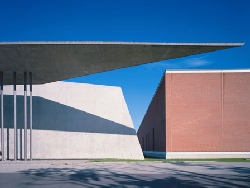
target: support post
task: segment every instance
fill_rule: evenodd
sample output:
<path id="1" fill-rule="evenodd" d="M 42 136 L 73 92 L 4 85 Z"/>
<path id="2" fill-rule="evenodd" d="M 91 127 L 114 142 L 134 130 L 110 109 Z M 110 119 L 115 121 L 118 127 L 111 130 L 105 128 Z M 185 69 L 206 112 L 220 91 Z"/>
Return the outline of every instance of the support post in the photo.
<path id="1" fill-rule="evenodd" d="M 4 123 L 3 118 L 4 118 L 3 115 L 3 72 L 0 72 L 0 76 L 1 92 L 1 150 L 2 154 L 1 158 L 3 162 L 4 160 L 4 125 L 3 121 Z"/>
<path id="2" fill-rule="evenodd" d="M 29 73 L 30 79 L 30 159 L 32 162 L 32 72 Z"/>
<path id="3" fill-rule="evenodd" d="M 13 88 L 14 104 L 14 161 L 18 160 L 17 159 L 17 136 L 16 132 L 17 134 L 16 119 L 16 72 L 13 72 Z"/>
<path id="4" fill-rule="evenodd" d="M 24 160 L 27 161 L 27 75 L 25 71 L 24 74 Z"/>

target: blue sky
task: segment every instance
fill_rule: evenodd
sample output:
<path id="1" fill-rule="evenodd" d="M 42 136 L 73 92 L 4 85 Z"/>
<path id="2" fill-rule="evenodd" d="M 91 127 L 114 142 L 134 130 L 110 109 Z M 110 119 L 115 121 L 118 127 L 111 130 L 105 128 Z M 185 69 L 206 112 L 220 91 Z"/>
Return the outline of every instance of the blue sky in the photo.
<path id="1" fill-rule="evenodd" d="M 112 41 L 147 42 L 246 42 L 243 47 L 171 60 L 128 68 L 71 79 L 69 81 L 118 86 L 122 87 L 123 92 L 136 129 L 138 128 L 161 78 L 166 69 L 229 69 L 250 68 L 250 0 L 212 0 L 208 1 L 192 0 L 174 0 L 170 1 L 164 0 L 124 0 L 117 1 L 113 0 L 91 0 L 87 1 L 81 0 L 28 0 L 24 1 L 16 0 L 0 0 L 0 42 L 15 41 Z"/>

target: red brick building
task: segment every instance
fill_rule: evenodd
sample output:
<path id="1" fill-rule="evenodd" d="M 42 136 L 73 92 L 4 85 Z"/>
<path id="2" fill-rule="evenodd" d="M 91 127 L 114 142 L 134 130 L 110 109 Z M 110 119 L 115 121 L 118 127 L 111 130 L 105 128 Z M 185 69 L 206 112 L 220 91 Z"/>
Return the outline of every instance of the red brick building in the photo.
<path id="1" fill-rule="evenodd" d="M 250 157 L 250 70 L 233 70 L 231 71 L 166 71 L 151 102 L 145 115 L 137 134 L 143 151 L 147 155 L 170 158 L 190 158 L 219 157 Z"/>

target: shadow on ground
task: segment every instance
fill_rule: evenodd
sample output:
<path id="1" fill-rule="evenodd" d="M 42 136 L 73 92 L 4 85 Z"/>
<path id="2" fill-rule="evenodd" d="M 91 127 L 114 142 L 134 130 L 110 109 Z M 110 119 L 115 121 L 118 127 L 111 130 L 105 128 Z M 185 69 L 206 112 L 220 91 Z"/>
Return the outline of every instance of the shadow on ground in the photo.
<path id="1" fill-rule="evenodd" d="M 166 175 L 158 174 L 124 174 L 110 171 L 106 169 L 104 170 L 90 169 L 82 170 L 71 168 L 51 168 L 47 169 L 32 169 L 27 171 L 21 172 L 31 178 L 31 179 L 23 184 L 24 187 L 30 185 L 37 186 L 46 184 L 55 187 L 62 185 L 66 185 L 90 187 L 94 186 L 99 187 L 160 187 L 164 187 L 168 186 L 173 187 L 198 187 L 202 185 L 200 183 L 189 179 L 182 179 L 182 180 L 177 177 L 172 176 L 166 177 Z"/>
<path id="2" fill-rule="evenodd" d="M 81 167 L 74 168 L 65 166 L 65 168 L 41 168 L 25 170 L 15 174 L 0 174 L 0 182 L 5 182 L 9 178 L 11 181 L 7 184 L 2 183 L 2 185 L 24 187 L 94 187 L 169 187 L 250 187 L 250 167 L 238 167 L 227 165 L 222 166 L 214 164 L 199 164 L 173 163 L 169 164 L 159 163 L 155 165 L 155 163 L 145 164 L 147 163 L 114 164 L 109 165 L 105 164 L 96 166 L 93 162 L 93 168 Z"/>

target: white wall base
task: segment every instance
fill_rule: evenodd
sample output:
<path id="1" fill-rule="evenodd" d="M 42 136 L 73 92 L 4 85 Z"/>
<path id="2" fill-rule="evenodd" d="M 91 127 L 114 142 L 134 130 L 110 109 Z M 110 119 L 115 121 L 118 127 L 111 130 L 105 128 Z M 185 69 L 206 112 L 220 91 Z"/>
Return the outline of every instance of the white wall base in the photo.
<path id="1" fill-rule="evenodd" d="M 200 158 L 198 159 L 205 158 L 203 159 L 208 158 L 250 158 L 250 152 L 157 152 L 143 151 L 144 155 L 158 158 L 175 159 L 185 159 Z"/>
<path id="2" fill-rule="evenodd" d="M 250 158 L 250 152 L 167 152 L 166 158 L 168 159 L 179 158 Z"/>

